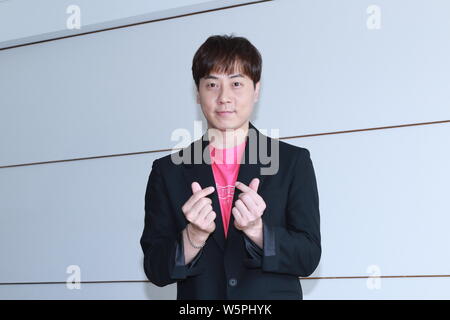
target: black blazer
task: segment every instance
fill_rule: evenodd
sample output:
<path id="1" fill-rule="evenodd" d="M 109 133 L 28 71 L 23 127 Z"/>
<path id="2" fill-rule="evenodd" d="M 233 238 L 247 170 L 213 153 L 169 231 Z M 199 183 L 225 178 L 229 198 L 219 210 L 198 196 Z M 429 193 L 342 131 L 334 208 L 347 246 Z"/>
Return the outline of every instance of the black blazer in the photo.
<path id="1" fill-rule="evenodd" d="M 187 147 L 179 151 L 176 155 L 190 157 L 191 163 L 174 164 L 171 157 L 176 153 L 155 160 L 150 173 L 145 196 L 145 225 L 140 242 L 144 255 L 144 270 L 149 280 L 154 284 L 161 287 L 177 282 L 177 299 L 221 299 L 256 299 L 260 300 L 275 299 L 303 299 L 299 277 L 308 277 L 318 266 L 321 255 L 319 200 L 315 174 L 309 151 L 305 148 L 294 146 L 264 135 L 249 122 L 249 127 L 257 133 L 256 147 L 259 151 L 261 141 L 266 143 L 269 155 L 272 149 L 272 142 L 279 145 L 279 165 L 277 174 L 261 175 L 260 169 L 271 166 L 258 154 L 257 163 L 249 158 L 249 142 L 254 141 L 247 136 L 247 142 L 237 179 L 247 185 L 257 176 L 260 180 L 258 193 L 266 203 L 266 208 L 263 214 L 263 248 L 261 249 L 242 232 L 234 228 L 234 218 L 231 213 L 227 238 L 225 240 L 217 189 L 208 196 L 212 201 L 213 211 L 217 213 L 215 230 L 207 239 L 206 244 L 189 264 L 185 266 L 182 232 L 188 222 L 181 209 L 192 194 L 191 183 L 197 180 L 202 188 L 210 186 L 216 187 L 211 165 L 202 159 L 202 164 L 193 164 L 194 157 L 193 148 L 200 147 L 209 160 L 207 133 Z M 235 188 L 233 205 L 241 191 Z"/>

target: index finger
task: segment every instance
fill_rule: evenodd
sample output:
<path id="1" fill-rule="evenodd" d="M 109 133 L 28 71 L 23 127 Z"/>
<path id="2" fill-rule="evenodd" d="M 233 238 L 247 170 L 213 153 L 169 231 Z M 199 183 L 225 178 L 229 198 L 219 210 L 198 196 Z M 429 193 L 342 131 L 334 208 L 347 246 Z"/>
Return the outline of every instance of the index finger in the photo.
<path id="1" fill-rule="evenodd" d="M 255 203 L 259 205 L 262 199 L 262 197 L 254 190 L 248 186 L 241 182 L 237 181 L 236 182 L 235 184 L 237 188 L 244 192 L 247 192 L 250 196 L 255 202 Z"/>
<path id="2" fill-rule="evenodd" d="M 241 182 L 237 181 L 236 180 L 235 186 L 239 189 L 244 192 L 256 192 L 248 186 Z"/>

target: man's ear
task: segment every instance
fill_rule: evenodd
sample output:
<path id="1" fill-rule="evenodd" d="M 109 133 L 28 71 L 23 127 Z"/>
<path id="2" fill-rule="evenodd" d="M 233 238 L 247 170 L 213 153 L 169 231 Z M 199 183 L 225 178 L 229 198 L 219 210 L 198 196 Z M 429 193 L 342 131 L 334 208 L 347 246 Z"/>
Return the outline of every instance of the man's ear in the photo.
<path id="1" fill-rule="evenodd" d="M 197 90 L 196 98 L 197 104 L 201 104 L 200 103 L 199 91 Z"/>
<path id="2" fill-rule="evenodd" d="M 256 103 L 259 99 L 260 85 L 260 81 L 258 81 L 255 86 L 255 98 L 254 102 Z"/>

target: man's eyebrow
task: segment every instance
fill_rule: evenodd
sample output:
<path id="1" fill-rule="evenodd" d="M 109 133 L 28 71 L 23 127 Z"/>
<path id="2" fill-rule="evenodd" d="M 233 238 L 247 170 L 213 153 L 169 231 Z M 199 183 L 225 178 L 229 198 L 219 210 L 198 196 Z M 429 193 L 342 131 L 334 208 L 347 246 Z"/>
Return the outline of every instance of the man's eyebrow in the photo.
<path id="1" fill-rule="evenodd" d="M 233 74 L 235 75 L 230 75 L 229 78 L 235 78 L 240 77 L 244 78 L 245 77 L 241 74 Z M 218 79 L 218 77 L 212 75 L 208 75 L 203 78 L 205 79 Z"/>

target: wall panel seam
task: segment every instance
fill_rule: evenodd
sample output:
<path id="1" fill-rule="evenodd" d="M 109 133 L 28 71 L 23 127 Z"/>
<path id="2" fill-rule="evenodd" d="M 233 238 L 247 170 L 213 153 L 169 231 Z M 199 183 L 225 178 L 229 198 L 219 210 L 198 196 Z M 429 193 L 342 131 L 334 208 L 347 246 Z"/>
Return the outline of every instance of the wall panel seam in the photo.
<path id="1" fill-rule="evenodd" d="M 450 275 L 393 275 L 389 276 L 355 276 L 321 277 L 299 277 L 299 280 L 334 280 L 351 279 L 355 279 L 384 278 L 382 279 L 393 278 L 445 278 L 450 277 Z M 79 284 L 101 284 L 124 283 L 140 283 L 151 282 L 148 280 L 102 280 L 98 281 L 80 281 Z M 34 285 L 57 284 L 65 284 L 68 282 L 60 281 L 48 281 L 46 282 L 8 282 L 0 283 L 0 285 Z"/>
<path id="2" fill-rule="evenodd" d="M 182 148 L 175 148 L 173 149 L 161 149 L 145 151 L 126 153 L 105 155 L 86 157 L 68 159 L 58 160 L 52 160 L 37 162 L 25 163 L 8 165 L 0 166 L 0 169 L 4 169 L 18 167 L 36 165 L 41 165 L 57 163 L 74 161 L 91 160 L 95 159 L 137 155 L 144 154 L 167 152 L 176 151 Z M 399 125 L 378 127 L 360 129 L 356 129 L 340 131 L 329 132 L 312 134 L 300 135 L 283 137 L 277 138 L 280 140 L 290 140 L 295 139 L 337 134 L 354 133 L 376 130 L 385 130 L 389 129 L 409 127 L 413 126 L 432 125 L 450 123 L 450 120 L 442 120 L 438 121 L 417 123 Z"/>
<path id="3" fill-rule="evenodd" d="M 275 1 L 273 0 L 259 0 L 255 1 L 246 3 L 232 5 L 218 8 L 198 11 L 183 14 L 162 18 L 148 20 L 129 24 L 112 27 L 81 33 L 53 38 L 25 43 L 6 47 L 0 49 L 0 51 L 12 49 L 20 47 L 28 46 L 48 42 L 86 35 L 119 29 L 127 28 L 139 25 L 158 22 L 162 21 L 175 19 L 184 17 L 212 12 L 217 11 L 229 9 L 233 8 L 261 3 Z"/>

